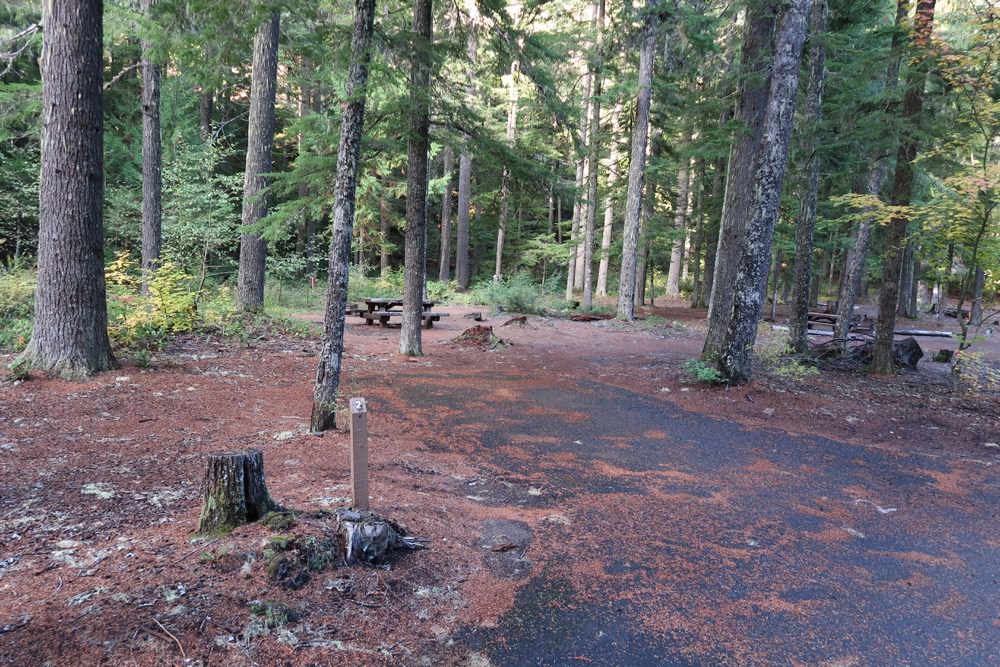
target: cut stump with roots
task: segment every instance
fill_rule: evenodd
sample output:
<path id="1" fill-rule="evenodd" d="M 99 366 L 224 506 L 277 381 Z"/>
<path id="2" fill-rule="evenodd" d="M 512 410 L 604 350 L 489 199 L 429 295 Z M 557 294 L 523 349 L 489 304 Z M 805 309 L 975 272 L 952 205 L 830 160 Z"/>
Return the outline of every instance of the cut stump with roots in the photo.
<path id="1" fill-rule="evenodd" d="M 279 507 L 269 495 L 264 478 L 263 453 L 255 448 L 247 451 L 210 455 L 207 464 L 204 481 L 204 494 L 197 532 L 201 534 L 211 534 L 226 533 L 237 527 L 257 520 Z"/>

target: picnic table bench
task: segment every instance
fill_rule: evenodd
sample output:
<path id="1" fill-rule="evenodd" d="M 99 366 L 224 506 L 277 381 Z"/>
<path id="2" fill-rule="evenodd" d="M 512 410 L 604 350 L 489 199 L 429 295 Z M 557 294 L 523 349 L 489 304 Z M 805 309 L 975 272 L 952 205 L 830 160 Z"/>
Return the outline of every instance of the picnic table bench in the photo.
<path id="1" fill-rule="evenodd" d="M 372 325 L 377 321 L 381 327 L 388 327 L 393 318 L 401 317 L 403 312 L 395 309 L 403 305 L 403 298 L 388 297 L 390 298 L 368 298 L 363 300 L 364 307 L 358 307 L 356 314 L 366 320 L 366 325 Z M 423 300 L 421 317 L 424 327 L 429 329 L 433 327 L 433 323 L 440 321 L 441 317 L 446 317 L 450 314 L 437 311 L 433 311 L 433 306 L 441 302 L 433 300 Z"/>

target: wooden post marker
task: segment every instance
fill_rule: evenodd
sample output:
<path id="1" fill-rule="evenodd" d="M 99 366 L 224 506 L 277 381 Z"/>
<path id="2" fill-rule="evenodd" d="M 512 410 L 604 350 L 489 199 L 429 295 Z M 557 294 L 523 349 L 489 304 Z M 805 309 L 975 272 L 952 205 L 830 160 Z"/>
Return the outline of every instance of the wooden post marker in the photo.
<path id="1" fill-rule="evenodd" d="M 368 412 L 366 400 L 362 397 L 350 398 L 351 465 L 352 505 L 354 509 L 363 510 L 369 509 L 368 445 L 368 433 L 367 420 Z"/>

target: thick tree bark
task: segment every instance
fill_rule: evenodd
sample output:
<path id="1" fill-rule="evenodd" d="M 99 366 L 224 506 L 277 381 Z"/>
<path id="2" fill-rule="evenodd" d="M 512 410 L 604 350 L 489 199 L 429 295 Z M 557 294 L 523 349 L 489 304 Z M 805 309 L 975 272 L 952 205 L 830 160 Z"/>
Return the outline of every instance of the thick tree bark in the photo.
<path id="1" fill-rule="evenodd" d="M 502 176 L 500 210 L 493 281 L 499 281 L 502 275 L 502 265 L 505 235 L 509 216 L 511 183 L 511 171 L 509 165 L 504 164 Z M 509 148 L 513 151 L 516 137 L 518 103 L 517 78 L 517 60 L 513 59 L 511 64 L 508 85 L 508 100 L 506 134 L 506 141 Z"/>
<path id="2" fill-rule="evenodd" d="M 611 242 L 613 237 L 614 207 L 613 191 L 617 181 L 619 166 L 619 145 L 621 102 L 615 104 L 612 115 L 611 141 L 607 182 L 607 193 L 605 198 L 604 221 L 601 246 L 601 252 L 597 282 L 597 296 L 607 296 L 608 290 L 608 278 Z"/>
<path id="3" fill-rule="evenodd" d="M 901 114 L 908 129 L 901 138 L 896 161 L 891 198 L 891 204 L 898 206 L 908 206 L 911 200 L 914 177 L 914 163 L 918 150 L 916 128 L 922 115 L 924 94 L 929 60 L 926 53 L 932 35 L 936 0 L 918 0 L 914 21 L 913 47 L 917 52 L 917 59 L 907 76 L 907 89 L 904 95 Z M 886 233 L 886 248 L 872 366 L 874 373 L 889 373 L 894 370 L 892 349 L 894 339 L 895 321 L 908 222 L 907 218 L 898 216 L 891 219 Z"/>
<path id="4" fill-rule="evenodd" d="M 584 242 L 583 255 L 583 288 L 582 309 L 587 312 L 593 308 L 593 261 L 594 239 L 598 198 L 598 163 L 600 152 L 600 122 L 603 58 L 603 36 L 605 13 L 605 0 L 596 0 L 595 6 L 596 39 L 595 48 L 596 52 L 593 56 L 592 73 L 593 87 L 591 117 L 588 130 L 590 135 L 588 160 L 589 166 L 587 193 L 587 211 L 585 227 L 583 235 Z"/>
<path id="5" fill-rule="evenodd" d="M 673 242 L 670 259 L 666 288 L 666 295 L 670 298 L 678 298 L 680 294 L 681 266 L 683 259 L 687 220 L 689 205 L 690 159 L 685 155 L 678 170 L 677 183 L 677 194 L 674 212 L 674 232 L 677 236 Z M 685 128 L 681 150 L 684 154 L 688 149 L 691 139 L 691 128 Z"/>
<path id="6" fill-rule="evenodd" d="M 799 73 L 810 5 L 810 0 L 792 0 L 785 10 L 778 27 L 774 59 L 751 203 L 747 215 L 745 245 L 736 276 L 732 315 L 719 361 L 719 367 L 723 380 L 729 384 L 743 384 L 752 378 L 751 362 L 765 290 L 775 223 L 777 216 L 795 110 Z"/>
<path id="7" fill-rule="evenodd" d="M 633 127 L 624 218 L 623 242 L 617 310 L 617 318 L 628 321 L 633 321 L 637 282 L 636 278 L 639 248 L 639 238 L 645 167 L 647 158 L 654 53 L 656 45 L 656 34 L 659 20 L 650 7 L 644 23 L 642 39 L 639 55 L 638 86 L 635 118 Z"/>
<path id="8" fill-rule="evenodd" d="M 467 148 L 463 148 L 459 161 L 458 201 L 456 241 L 456 280 L 460 289 L 468 289 L 471 280 L 469 251 L 470 233 L 471 183 L 472 159 Z"/>
<path id="9" fill-rule="evenodd" d="M 141 265 L 142 273 L 141 292 L 147 293 L 150 274 L 157 268 L 162 248 L 162 154 L 160 124 L 160 66 L 152 60 L 152 44 L 147 40 L 142 40 L 142 111 L 143 123 L 142 146 L 142 167 L 143 179 Z M 148 19 L 155 0 L 142 0 L 141 9 Z"/>
<path id="10" fill-rule="evenodd" d="M 267 214 L 268 202 L 264 192 L 267 185 L 266 175 L 272 171 L 272 156 L 275 125 L 275 98 L 280 14 L 276 12 L 258 28 L 254 43 L 248 135 L 242 214 L 243 228 L 258 224 Z M 266 255 L 266 244 L 257 231 L 245 231 L 241 236 L 236 306 L 239 311 L 257 311 L 263 308 Z"/>
<path id="11" fill-rule="evenodd" d="M 822 104 L 825 73 L 825 47 L 823 41 L 825 37 L 827 20 L 827 0 L 813 0 L 810 22 L 809 77 L 806 99 L 803 151 L 807 158 L 804 183 L 797 220 L 793 304 L 790 326 L 791 348 L 801 354 L 808 350 L 808 321 L 810 284 L 813 266 L 813 246 L 820 167 L 818 151 L 819 145 L 819 125 L 822 119 Z"/>
<path id="12" fill-rule="evenodd" d="M 439 281 L 446 282 L 450 280 L 450 254 L 452 203 L 452 177 L 454 169 L 454 152 L 450 145 L 443 148 L 443 166 L 446 183 L 442 198 L 441 231 L 439 269 Z"/>
<path id="13" fill-rule="evenodd" d="M 259 520 L 269 512 L 278 508 L 267 490 L 263 464 L 263 453 L 259 450 L 251 449 L 243 452 L 209 455 L 204 478 L 204 492 L 197 533 L 204 535 L 224 534 L 241 525 Z"/>
<path id="14" fill-rule="evenodd" d="M 314 400 L 311 418 L 311 431 L 321 432 L 334 427 L 344 341 L 345 312 L 347 301 L 350 257 L 355 213 L 356 191 L 366 100 L 366 89 L 376 0 L 355 0 L 355 16 L 351 48 L 351 62 L 348 72 L 344 108 L 341 124 L 334 195 L 333 226 L 329 256 L 327 295 L 324 324 L 324 336 L 314 389 Z"/>
<path id="15" fill-rule="evenodd" d="M 915 242 L 911 239 L 906 242 L 905 246 L 900 279 L 900 295 L 897 314 L 903 318 L 916 319 L 915 297 L 916 253 Z"/>
<path id="16" fill-rule="evenodd" d="M 769 1 L 759 5 L 751 4 L 744 31 L 739 90 L 739 106 L 736 116 L 744 128 L 734 140 L 730 153 L 721 221 L 709 307 L 709 326 L 702 355 L 706 360 L 720 356 L 732 316 L 735 280 L 746 232 L 747 210 L 751 204 L 757 172 L 757 160 L 764 120 L 764 113 L 768 98 L 770 64 L 775 20 L 776 4 Z"/>
<path id="17" fill-rule="evenodd" d="M 82 0 L 72 3 L 43 2 L 43 19 L 41 169 L 39 188 L 38 268 L 35 298 L 35 316 L 31 341 L 18 361 L 70 380 L 115 367 L 109 340 L 103 256 L 104 240 L 102 221 L 104 170 L 103 166 L 102 65 L 103 3 L 99 0 Z"/>
<path id="18" fill-rule="evenodd" d="M 400 354 L 408 356 L 422 356 L 421 329 L 424 293 L 426 254 L 426 205 L 428 165 L 432 30 L 432 0 L 415 0 L 412 30 L 415 36 L 411 58 L 410 89 L 410 127 L 408 147 L 405 250 L 404 298 L 400 340 Z"/>

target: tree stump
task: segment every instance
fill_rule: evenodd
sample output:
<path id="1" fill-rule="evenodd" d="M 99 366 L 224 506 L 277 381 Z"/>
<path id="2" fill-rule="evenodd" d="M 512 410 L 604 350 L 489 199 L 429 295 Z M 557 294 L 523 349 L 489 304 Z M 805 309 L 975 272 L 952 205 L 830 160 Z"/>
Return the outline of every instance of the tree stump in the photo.
<path id="1" fill-rule="evenodd" d="M 278 507 L 269 495 L 264 478 L 263 455 L 260 450 L 252 449 L 246 451 L 211 455 L 208 459 L 204 481 L 204 494 L 197 532 L 201 534 L 213 534 L 229 532 L 235 527 L 257 520 Z"/>

